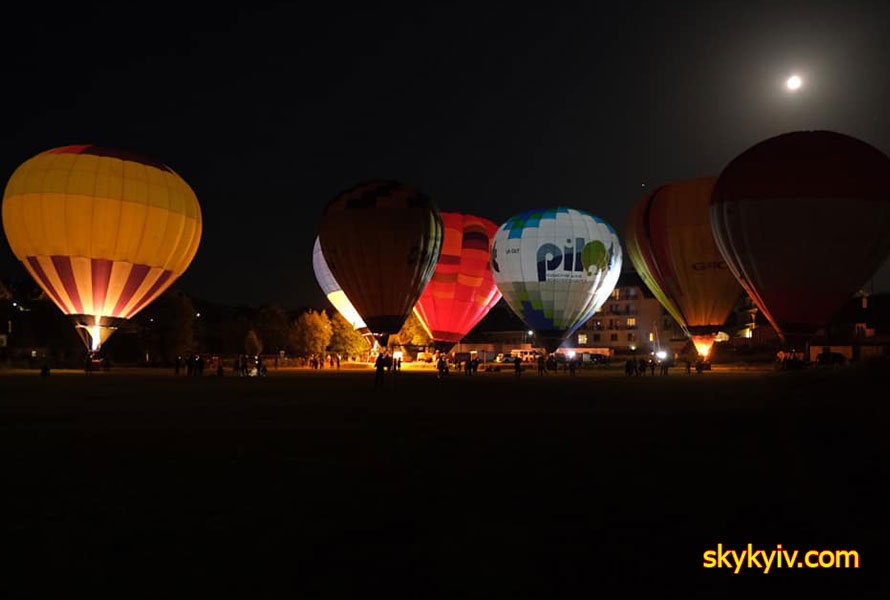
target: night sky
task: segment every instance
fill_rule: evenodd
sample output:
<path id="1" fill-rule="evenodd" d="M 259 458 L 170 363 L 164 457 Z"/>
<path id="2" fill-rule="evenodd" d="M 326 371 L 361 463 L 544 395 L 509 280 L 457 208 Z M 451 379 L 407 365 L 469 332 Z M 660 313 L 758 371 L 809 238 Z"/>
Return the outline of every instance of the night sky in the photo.
<path id="1" fill-rule="evenodd" d="M 3 132 L 0 138 L 0 175 L 4 183 L 19 164 L 40 151 L 62 145 L 92 143 L 135 151 L 162 160 L 186 179 L 199 196 L 205 231 L 197 257 L 177 285 L 192 296 L 233 304 L 325 305 L 311 270 L 311 250 L 323 206 L 337 192 L 367 178 L 391 178 L 413 183 L 432 196 L 442 211 L 472 212 L 499 222 L 523 210 L 564 204 L 595 213 L 623 232 L 628 209 L 648 187 L 674 180 L 717 174 L 729 160 L 759 140 L 794 129 L 830 129 L 858 137 L 890 154 L 890 3 L 882 2 L 676 2 L 540 3 L 538 10 L 468 5 L 392 7 L 330 3 L 261 6 L 250 1 L 237 10 L 187 8 L 184 3 L 69 4 L 65 9 L 33 4 L 5 9 L 0 48 L 5 82 Z M 24 276 L 4 240 L 0 254 L 0 277 Z M 890 265 L 884 265 L 874 282 L 876 291 L 890 291 Z M 804 77 L 804 87 L 794 95 L 782 83 L 794 72 Z"/>

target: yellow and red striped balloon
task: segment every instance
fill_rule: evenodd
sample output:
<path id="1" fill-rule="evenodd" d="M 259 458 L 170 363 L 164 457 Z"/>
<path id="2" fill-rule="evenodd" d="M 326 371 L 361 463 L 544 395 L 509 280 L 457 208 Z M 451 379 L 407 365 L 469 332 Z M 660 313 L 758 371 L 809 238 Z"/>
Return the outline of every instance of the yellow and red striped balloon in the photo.
<path id="1" fill-rule="evenodd" d="M 97 350 L 122 320 L 132 317 L 169 287 L 187 269 L 199 246 L 203 222 L 197 198 L 187 183 L 165 164 L 124 151 L 88 145 L 59 147 L 39 154 L 18 167 L 6 185 L 2 207 L 3 228 L 13 252 L 49 297 L 70 317 L 90 349 Z"/>

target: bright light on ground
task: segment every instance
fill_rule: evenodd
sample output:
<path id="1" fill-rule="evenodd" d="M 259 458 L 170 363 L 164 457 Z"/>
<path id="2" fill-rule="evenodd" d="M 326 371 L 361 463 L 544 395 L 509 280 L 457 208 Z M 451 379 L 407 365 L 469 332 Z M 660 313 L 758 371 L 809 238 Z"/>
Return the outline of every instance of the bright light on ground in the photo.
<path id="1" fill-rule="evenodd" d="M 797 75 L 793 75 L 787 79 L 786 83 L 786 87 L 791 91 L 795 91 L 801 88 L 803 82 L 801 78 Z"/>

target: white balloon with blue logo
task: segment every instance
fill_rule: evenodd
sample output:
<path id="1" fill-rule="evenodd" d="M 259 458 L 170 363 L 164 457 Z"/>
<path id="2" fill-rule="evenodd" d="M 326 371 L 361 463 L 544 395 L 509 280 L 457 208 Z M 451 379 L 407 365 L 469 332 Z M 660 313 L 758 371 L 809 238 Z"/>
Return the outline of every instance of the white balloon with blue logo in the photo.
<path id="1" fill-rule="evenodd" d="M 556 350 L 564 340 L 588 320 L 606 301 L 617 283 L 621 271 L 622 253 L 620 242 L 613 227 L 601 219 L 585 211 L 562 207 L 549 209 L 533 210 L 513 216 L 501 225 L 494 237 L 491 255 L 491 266 L 497 286 L 510 307 L 535 333 L 535 345 L 542 346 L 549 352 Z"/>

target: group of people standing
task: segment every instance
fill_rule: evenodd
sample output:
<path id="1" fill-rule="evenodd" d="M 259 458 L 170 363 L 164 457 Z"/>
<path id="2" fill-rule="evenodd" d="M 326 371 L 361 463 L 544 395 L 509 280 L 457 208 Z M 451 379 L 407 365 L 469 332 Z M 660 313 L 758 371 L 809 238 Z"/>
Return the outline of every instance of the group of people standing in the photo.
<path id="1" fill-rule="evenodd" d="M 253 375 L 260 376 L 265 376 L 267 373 L 267 368 L 263 360 L 262 356 L 254 356 L 240 355 L 234 365 L 234 371 L 236 375 L 244 377 Z M 219 369 L 219 375 L 223 374 L 221 365 Z"/>
<path id="2" fill-rule="evenodd" d="M 638 360 L 631 358 L 626 361 L 625 372 L 626 376 L 642 376 L 646 375 L 647 368 L 650 372 L 651 376 L 655 375 L 656 367 L 660 370 L 660 375 L 669 375 L 669 369 L 672 364 L 671 360 L 665 359 L 648 358 L 650 359 L 641 358 Z"/>
<path id="3" fill-rule="evenodd" d="M 183 366 L 185 366 L 186 374 L 188 376 L 203 376 L 205 365 L 205 358 L 199 354 L 190 354 L 185 358 L 179 355 L 175 358 L 174 365 L 175 375 L 180 375 Z"/>
<path id="4" fill-rule="evenodd" d="M 550 354 L 549 356 L 539 355 L 537 359 L 538 375 L 545 375 L 547 371 L 558 372 L 559 363 L 556 357 L 556 354 Z M 577 369 L 577 362 L 574 358 L 564 362 L 564 369 L 569 371 L 570 375 L 575 376 Z"/>
<path id="5" fill-rule="evenodd" d="M 387 350 L 383 350 L 377 357 L 375 361 L 375 368 L 376 372 L 375 381 L 375 388 L 382 388 L 384 383 L 385 371 L 397 372 L 401 370 L 402 358 L 391 355 Z"/>
<path id="6" fill-rule="evenodd" d="M 325 358 L 323 355 L 312 354 L 308 360 L 308 365 L 310 369 L 316 370 L 324 368 Z M 341 359 L 339 354 L 335 353 L 327 355 L 327 361 L 330 368 L 340 369 L 340 363 Z"/>

